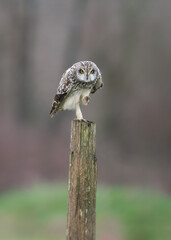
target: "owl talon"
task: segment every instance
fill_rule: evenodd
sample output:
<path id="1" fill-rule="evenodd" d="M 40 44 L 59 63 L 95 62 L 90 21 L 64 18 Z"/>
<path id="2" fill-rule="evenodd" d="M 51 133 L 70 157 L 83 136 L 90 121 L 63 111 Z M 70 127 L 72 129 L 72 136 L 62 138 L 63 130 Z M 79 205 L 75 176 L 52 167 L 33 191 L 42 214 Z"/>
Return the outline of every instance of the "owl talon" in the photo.
<path id="1" fill-rule="evenodd" d="M 75 117 L 74 121 L 80 121 L 87 122 L 87 120 L 83 118 L 82 119 L 76 118 Z"/>
<path id="2" fill-rule="evenodd" d="M 89 97 L 91 96 L 86 96 L 82 99 L 82 103 L 85 105 L 89 105 L 88 104 L 91 98 Z"/>
<path id="3" fill-rule="evenodd" d="M 88 121 L 85 119 L 81 119 L 81 121 L 86 122 Z"/>

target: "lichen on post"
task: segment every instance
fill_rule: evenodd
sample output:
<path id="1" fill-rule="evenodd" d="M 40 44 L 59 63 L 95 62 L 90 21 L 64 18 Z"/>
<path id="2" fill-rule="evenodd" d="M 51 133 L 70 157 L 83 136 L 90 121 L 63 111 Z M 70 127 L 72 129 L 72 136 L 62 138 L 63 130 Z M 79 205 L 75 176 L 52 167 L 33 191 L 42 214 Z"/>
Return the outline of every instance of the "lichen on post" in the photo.
<path id="1" fill-rule="evenodd" d="M 68 187 L 69 193 L 68 208 L 67 231 L 67 240 L 95 240 L 96 214 L 96 198 L 97 176 L 96 149 L 96 127 L 95 123 L 87 121 L 87 122 L 76 120 L 72 120 L 71 133 L 70 157 L 69 172 L 69 178 Z"/>

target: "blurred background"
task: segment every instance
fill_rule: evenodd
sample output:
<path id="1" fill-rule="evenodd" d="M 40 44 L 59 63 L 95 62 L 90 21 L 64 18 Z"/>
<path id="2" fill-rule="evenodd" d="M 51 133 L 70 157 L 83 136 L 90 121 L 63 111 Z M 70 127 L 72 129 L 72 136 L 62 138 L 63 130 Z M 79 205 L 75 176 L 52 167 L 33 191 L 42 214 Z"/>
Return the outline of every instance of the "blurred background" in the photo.
<path id="1" fill-rule="evenodd" d="M 70 128 L 71 120 L 76 117 L 74 112 L 67 111 L 58 113 L 54 119 L 50 119 L 49 113 L 54 95 L 63 72 L 74 63 L 81 60 L 90 60 L 95 62 L 102 72 L 104 88 L 93 95 L 89 107 L 82 107 L 85 118 L 96 122 L 97 128 L 98 187 L 97 204 L 97 240 L 160 240 L 169 240 L 171 235 L 171 98 L 171 1 L 149 0 L 93 0 L 89 1 L 77 0 L 0 0 L 0 226 L 0 239 L 11 240 L 65 239 L 66 216 L 67 210 L 67 187 L 69 158 Z"/>

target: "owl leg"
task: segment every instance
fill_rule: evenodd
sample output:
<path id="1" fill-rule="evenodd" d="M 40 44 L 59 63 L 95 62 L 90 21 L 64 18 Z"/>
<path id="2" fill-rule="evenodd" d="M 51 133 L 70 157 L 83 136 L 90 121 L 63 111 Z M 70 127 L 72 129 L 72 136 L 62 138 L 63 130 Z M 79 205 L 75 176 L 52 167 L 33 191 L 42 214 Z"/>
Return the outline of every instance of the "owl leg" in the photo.
<path id="1" fill-rule="evenodd" d="M 81 120 L 86 121 L 83 117 L 79 104 L 78 102 L 76 105 L 76 118 L 77 116 L 76 120 Z"/>
<path id="2" fill-rule="evenodd" d="M 83 116 L 78 102 L 76 105 L 76 115 L 77 119 L 83 119 Z"/>

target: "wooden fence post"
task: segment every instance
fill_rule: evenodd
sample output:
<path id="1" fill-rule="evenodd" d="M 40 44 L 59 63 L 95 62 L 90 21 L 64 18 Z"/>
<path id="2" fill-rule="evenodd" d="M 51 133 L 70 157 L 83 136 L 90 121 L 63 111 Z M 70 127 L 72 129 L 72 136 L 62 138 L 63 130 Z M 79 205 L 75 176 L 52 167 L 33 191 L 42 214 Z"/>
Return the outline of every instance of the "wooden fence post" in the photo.
<path id="1" fill-rule="evenodd" d="M 70 157 L 69 172 L 69 180 L 68 187 L 69 193 L 68 208 L 67 231 L 67 240 L 95 240 L 96 214 L 96 198 L 97 176 L 97 168 L 95 152 L 96 152 L 96 127 L 95 123 L 87 121 L 87 122 L 76 120 L 72 120 L 71 133 Z"/>

